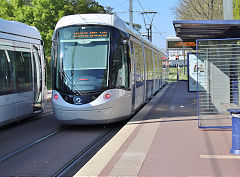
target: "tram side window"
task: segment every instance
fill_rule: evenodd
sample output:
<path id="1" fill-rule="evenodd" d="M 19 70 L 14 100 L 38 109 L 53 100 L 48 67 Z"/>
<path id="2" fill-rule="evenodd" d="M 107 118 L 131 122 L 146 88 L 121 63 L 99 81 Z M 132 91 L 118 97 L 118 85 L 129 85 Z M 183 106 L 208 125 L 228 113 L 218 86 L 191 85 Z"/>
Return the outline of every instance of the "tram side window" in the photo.
<path id="1" fill-rule="evenodd" d="M 16 52 L 16 81 L 18 82 L 16 82 L 18 90 L 19 91 L 27 91 L 32 89 L 32 71 L 31 58 L 31 54 L 28 52 Z"/>
<path id="2" fill-rule="evenodd" d="M 161 80 L 162 76 L 162 58 L 160 53 L 158 54 L 159 66 L 159 77 Z"/>
<path id="3" fill-rule="evenodd" d="M 149 64 L 149 80 L 153 80 L 154 78 L 153 79 L 154 75 L 153 60 L 152 50 L 148 49 Z"/>
<path id="4" fill-rule="evenodd" d="M 129 57 L 128 59 L 129 53 L 129 47 L 125 47 L 127 46 L 123 44 L 123 37 L 119 30 L 114 29 L 112 41 L 113 56 L 111 72 L 111 83 L 112 87 L 119 88 L 128 88 L 129 86 Z"/>
<path id="5" fill-rule="evenodd" d="M 152 50 L 151 50 L 146 47 L 145 50 L 146 64 L 146 68 L 147 80 L 153 80 L 153 61 L 152 54 Z"/>
<path id="6" fill-rule="evenodd" d="M 146 70 L 146 80 L 149 80 L 149 60 L 148 51 L 146 47 L 147 46 L 144 46 L 145 54 Z"/>
<path id="7" fill-rule="evenodd" d="M 15 89 L 14 82 L 14 64 L 12 62 L 11 58 L 9 56 L 8 52 L 4 50 L 0 50 L 0 95 L 11 93 Z"/>
<path id="8" fill-rule="evenodd" d="M 140 67 L 139 52 L 138 46 L 135 42 L 134 44 L 135 48 L 135 71 L 136 83 L 136 87 L 137 87 L 141 84 L 139 84 L 141 81 L 141 74 Z"/>
<path id="9" fill-rule="evenodd" d="M 129 68 L 130 70 L 129 61 L 130 63 L 130 59 L 129 57 L 128 59 L 129 55 L 130 50 L 129 52 L 129 46 L 127 45 L 123 45 L 123 54 L 124 52 L 122 60 L 123 65 L 121 66 L 125 69 L 123 69 L 124 73 L 123 73 L 125 77 L 124 81 L 123 79 L 124 86 L 128 88 L 129 86 L 129 77 L 130 73 Z"/>
<path id="10" fill-rule="evenodd" d="M 0 93 L 2 94 L 6 92 L 7 92 L 8 88 L 8 80 L 10 73 L 9 74 L 8 63 L 7 58 L 5 52 L 6 51 L 0 50 Z"/>
<path id="11" fill-rule="evenodd" d="M 136 74 L 136 87 L 139 87 L 143 85 L 143 78 L 144 68 L 142 54 L 142 49 L 140 44 L 136 43 L 134 43 L 135 49 L 135 57 L 136 71 L 135 76 Z"/>
<path id="12" fill-rule="evenodd" d="M 158 79 L 159 77 L 159 69 L 158 71 L 159 66 L 158 61 L 157 53 L 158 52 L 154 51 L 154 55 L 155 69 L 155 79 Z"/>

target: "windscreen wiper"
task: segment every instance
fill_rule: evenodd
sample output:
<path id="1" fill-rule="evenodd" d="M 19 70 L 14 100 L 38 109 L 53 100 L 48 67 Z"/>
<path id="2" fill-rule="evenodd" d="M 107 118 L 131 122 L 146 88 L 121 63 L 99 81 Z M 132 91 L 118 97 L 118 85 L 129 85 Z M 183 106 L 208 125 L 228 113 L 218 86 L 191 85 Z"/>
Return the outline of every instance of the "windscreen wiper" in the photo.
<path id="1" fill-rule="evenodd" d="M 66 82 L 69 82 L 72 87 L 74 90 L 73 89 L 74 93 L 76 93 L 80 95 L 84 94 L 83 93 L 77 90 L 75 86 L 70 79 L 63 70 L 59 69 L 58 69 L 63 77 L 68 81 Z"/>

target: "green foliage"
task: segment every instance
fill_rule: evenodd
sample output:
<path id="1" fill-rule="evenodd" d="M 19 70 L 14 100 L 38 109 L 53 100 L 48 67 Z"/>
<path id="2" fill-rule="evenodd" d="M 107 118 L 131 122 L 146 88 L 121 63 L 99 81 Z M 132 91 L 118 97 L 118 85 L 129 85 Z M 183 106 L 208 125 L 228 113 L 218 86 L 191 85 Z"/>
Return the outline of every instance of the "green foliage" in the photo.
<path id="1" fill-rule="evenodd" d="M 44 40 L 46 55 L 50 57 L 51 44 L 51 40 L 54 30 L 56 24 L 61 17 L 68 15 L 76 14 L 91 13 L 104 13 L 106 12 L 103 6 L 99 5 L 95 0 L 0 0 L 0 18 L 8 20 L 13 20 L 25 23 L 29 25 L 34 26 L 40 31 L 43 40 Z"/>
<path id="2" fill-rule="evenodd" d="M 177 68 L 173 67 L 169 67 L 169 75 L 168 82 L 177 82 Z M 179 75 L 179 80 L 188 80 L 187 66 L 186 68 L 185 66 L 185 74 L 184 71 L 184 67 L 180 67 L 179 70 L 180 68 Z"/>
<path id="3" fill-rule="evenodd" d="M 136 31 L 140 32 L 140 31 L 142 28 L 143 27 L 139 24 L 133 23 L 133 27 Z M 129 25 L 131 24 L 128 22 L 124 22 Z"/>
<path id="4" fill-rule="evenodd" d="M 240 17 L 240 0 L 233 0 L 233 17 L 234 19 L 238 19 L 239 21 Z"/>

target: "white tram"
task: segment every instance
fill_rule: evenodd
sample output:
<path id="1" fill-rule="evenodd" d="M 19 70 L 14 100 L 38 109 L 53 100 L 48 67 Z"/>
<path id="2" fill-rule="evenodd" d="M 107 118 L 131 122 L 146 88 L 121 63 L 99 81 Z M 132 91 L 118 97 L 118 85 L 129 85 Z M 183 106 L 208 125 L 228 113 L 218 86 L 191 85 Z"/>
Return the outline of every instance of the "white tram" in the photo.
<path id="1" fill-rule="evenodd" d="M 57 24 L 55 30 L 53 37 L 52 50 L 52 56 L 53 94 L 52 99 L 53 109 L 55 117 L 63 123 L 70 124 L 93 124 L 110 123 L 126 119 L 138 109 L 160 89 L 166 82 L 164 79 L 163 70 L 166 70 L 161 58 L 166 58 L 166 56 L 138 33 L 130 27 L 118 17 L 110 14 L 82 14 L 80 15 L 72 15 L 61 18 Z"/>
<path id="2" fill-rule="evenodd" d="M 43 43 L 39 31 L 34 27 L 28 26 L 22 23 L 13 21 L 7 21 L 0 18 L 0 125 L 2 125 L 37 114 L 43 111 L 44 103 L 46 99 L 47 87 L 46 89 L 45 70 L 44 52 Z"/>

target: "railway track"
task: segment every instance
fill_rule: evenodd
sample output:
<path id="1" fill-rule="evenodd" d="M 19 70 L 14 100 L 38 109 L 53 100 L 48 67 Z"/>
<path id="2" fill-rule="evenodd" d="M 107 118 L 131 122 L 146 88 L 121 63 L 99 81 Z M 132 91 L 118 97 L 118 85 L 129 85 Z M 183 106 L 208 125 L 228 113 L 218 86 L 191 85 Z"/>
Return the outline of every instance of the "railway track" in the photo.
<path id="1" fill-rule="evenodd" d="M 73 176 L 88 160 L 92 157 L 91 154 L 94 155 L 96 151 L 97 151 L 117 132 L 118 132 L 120 128 L 116 129 L 117 128 L 113 128 L 103 134 L 102 134 L 98 137 L 91 143 L 85 148 L 81 151 L 73 158 L 70 160 L 61 168 L 54 174 L 51 176 L 55 177 L 68 176 Z"/>
<path id="2" fill-rule="evenodd" d="M 0 157 L 0 176 L 17 176 L 21 175 L 25 176 L 32 175 L 45 174 L 45 170 L 49 172 L 46 176 L 53 176 L 57 177 L 64 176 L 72 176 L 107 142 L 118 132 L 125 123 L 118 124 L 105 126 L 66 126 L 56 129 L 52 131 L 46 135 L 39 138 L 10 152 L 6 152 L 5 155 Z M 36 163 L 43 161 L 41 158 L 48 159 L 43 162 L 50 161 L 57 165 L 49 165 L 46 167 L 50 169 L 43 169 L 47 166 L 36 166 Z M 59 142 L 65 142 L 62 144 L 69 142 L 71 143 L 76 142 L 79 144 L 75 147 L 71 145 L 68 145 L 68 148 L 64 148 L 63 145 L 59 146 Z M 64 155 L 68 154 L 66 158 L 62 162 L 58 162 L 54 161 L 57 157 L 61 158 Z M 73 148 L 74 152 L 68 153 L 69 148 Z M 13 169 L 12 168 L 13 166 L 18 167 Z"/>
<path id="3" fill-rule="evenodd" d="M 28 149 L 29 149 L 34 146 L 37 145 L 37 144 L 42 142 L 55 135 L 67 128 L 69 126 L 66 126 L 62 128 L 54 131 L 45 136 L 42 137 L 24 146 L 19 148 L 14 151 L 9 153 L 6 155 L 2 157 L 0 157 L 0 163 L 1 163 L 6 160 L 12 157 L 13 157 L 18 154 Z"/>

